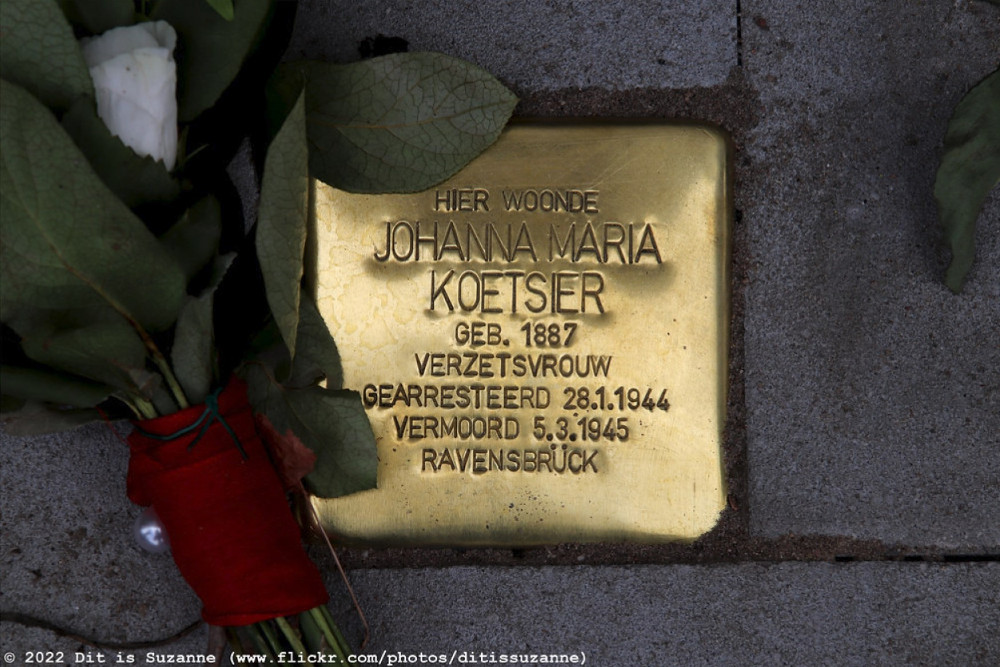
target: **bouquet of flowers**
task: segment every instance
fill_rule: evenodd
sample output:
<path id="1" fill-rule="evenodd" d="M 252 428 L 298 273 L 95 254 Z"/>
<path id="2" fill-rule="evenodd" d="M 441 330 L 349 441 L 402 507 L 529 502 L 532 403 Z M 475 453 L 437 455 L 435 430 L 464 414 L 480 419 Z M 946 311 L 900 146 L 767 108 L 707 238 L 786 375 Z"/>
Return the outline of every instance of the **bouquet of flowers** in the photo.
<path id="1" fill-rule="evenodd" d="M 8 432 L 36 433 L 108 418 L 132 418 L 128 494 L 135 503 L 153 508 L 167 533 L 178 568 L 202 599 L 207 623 L 226 627 L 234 649 L 251 646 L 273 659 L 283 652 L 331 651 L 343 657 L 350 650 L 326 609 L 327 595 L 317 570 L 305 554 L 289 494 L 333 497 L 374 487 L 377 463 L 373 438 L 359 395 L 342 388 L 339 352 L 305 285 L 312 177 L 354 192 L 413 192 L 449 177 L 497 138 L 517 99 L 488 73 L 469 63 L 435 53 L 396 54 L 348 65 L 308 62 L 279 64 L 280 27 L 289 25 L 290 4 L 259 0 L 6 0 L 0 6 L 0 318 L 2 322 L 2 409 Z M 226 168 L 239 144 L 249 134 L 263 167 L 256 220 L 245 221 Z"/>

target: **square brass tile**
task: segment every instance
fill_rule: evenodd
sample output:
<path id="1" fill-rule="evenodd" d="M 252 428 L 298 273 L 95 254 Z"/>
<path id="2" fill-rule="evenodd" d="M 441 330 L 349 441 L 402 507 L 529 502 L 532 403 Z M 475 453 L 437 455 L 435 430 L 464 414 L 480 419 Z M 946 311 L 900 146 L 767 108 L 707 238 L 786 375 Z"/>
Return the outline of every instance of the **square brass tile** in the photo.
<path id="1" fill-rule="evenodd" d="M 378 489 L 337 499 L 314 501 L 323 525 L 342 542 L 384 545 L 526 545 L 565 542 L 655 542 L 692 539 L 713 528 L 725 502 L 721 444 L 727 389 L 729 220 L 731 216 L 728 140 L 719 130 L 698 124 L 514 124 L 497 143 L 450 180 L 429 191 L 406 195 L 354 195 L 315 183 L 314 285 L 318 304 L 340 348 L 347 387 L 361 392 L 379 445 Z"/>

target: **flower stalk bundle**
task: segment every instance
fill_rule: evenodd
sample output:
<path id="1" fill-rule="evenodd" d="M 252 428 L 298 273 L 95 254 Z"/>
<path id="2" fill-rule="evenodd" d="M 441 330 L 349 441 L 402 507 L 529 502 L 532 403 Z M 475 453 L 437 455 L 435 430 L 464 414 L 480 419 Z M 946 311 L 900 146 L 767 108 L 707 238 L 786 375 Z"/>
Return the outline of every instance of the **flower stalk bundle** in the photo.
<path id="1" fill-rule="evenodd" d="M 133 419 L 128 493 L 137 504 L 153 506 L 165 526 L 179 569 L 203 600 L 205 621 L 225 627 L 232 646 L 270 656 L 329 650 L 343 658 L 350 649 L 325 606 L 327 596 L 316 568 L 306 557 L 288 499 L 289 493 L 331 497 L 362 491 L 376 485 L 375 443 L 358 394 L 343 388 L 337 348 L 304 283 L 311 177 L 354 192 L 412 192 L 427 188 L 449 177 L 496 139 L 517 100 L 483 69 L 434 53 L 398 54 L 347 65 L 313 62 L 279 64 L 276 31 L 289 24 L 293 5 L 272 0 L 5 0 L 0 6 L 0 315 L 2 322 L 2 411 L 8 432 L 26 434 L 69 428 L 108 416 Z M 263 172 L 257 218 L 246 222 L 225 168 L 244 137 L 250 138 Z"/>

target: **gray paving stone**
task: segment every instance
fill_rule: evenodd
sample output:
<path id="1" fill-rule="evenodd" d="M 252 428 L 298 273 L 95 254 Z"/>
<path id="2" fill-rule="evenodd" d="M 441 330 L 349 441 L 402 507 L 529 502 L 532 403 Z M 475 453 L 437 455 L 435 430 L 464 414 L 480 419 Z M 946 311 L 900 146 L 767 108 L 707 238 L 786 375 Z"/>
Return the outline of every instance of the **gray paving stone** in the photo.
<path id="1" fill-rule="evenodd" d="M 106 425 L 91 425 L 71 433 L 24 439 L 0 433 L 0 610 L 35 616 L 87 637 L 111 641 L 144 641 L 170 636 L 200 617 L 200 602 L 180 576 L 169 554 L 152 555 L 138 548 L 131 533 L 133 522 L 141 511 L 125 497 L 126 447 Z M 20 626 L 0 625 L 0 643 L 5 650 L 31 649 L 30 635 Z M 49 650 L 53 643 L 35 644 L 33 648 Z"/>
<path id="2" fill-rule="evenodd" d="M 616 90 L 640 87 L 708 86 L 723 82 L 737 58 L 735 3 L 722 0 L 706 0 L 695 3 L 655 0 L 610 3 L 597 0 L 542 2 L 450 2 L 441 0 L 365 2 L 302 0 L 288 53 L 290 58 L 309 57 L 347 63 L 359 59 L 358 42 L 379 35 L 404 38 L 411 49 L 440 51 L 478 63 L 520 92 L 594 86 Z"/>
<path id="3" fill-rule="evenodd" d="M 504 654 L 586 654 L 586 664 L 602 666 L 735 665 L 996 665 L 1000 659 L 1000 563 L 949 565 L 913 563 L 826 564 L 820 563 L 744 564 L 739 565 L 528 568 L 454 568 L 439 570 L 390 570 L 354 572 L 352 576 L 373 630 L 369 653 L 457 655 L 466 652 Z"/>
<path id="4" fill-rule="evenodd" d="M 13 624 L 1 623 L 0 635 L 3 639 L 0 650 L 4 654 L 12 654 L 15 658 L 13 665 L 47 664 L 59 667 L 83 665 L 123 665 L 132 664 L 137 667 L 154 664 L 159 660 L 206 654 L 208 628 L 203 625 L 188 635 L 165 646 L 136 649 L 103 649 L 84 644 L 77 640 L 58 636 L 47 630 L 35 628 L 9 627 Z M 29 653 L 37 654 L 32 662 L 27 662 Z M 194 662 L 174 664 L 199 664 Z M 130 655 L 133 662 L 128 662 Z"/>
<path id="5" fill-rule="evenodd" d="M 995 551 L 1000 544 L 1000 358 L 1000 194 L 995 191 L 980 220 L 977 263 L 961 296 L 953 296 L 941 283 L 946 253 L 940 249 L 932 187 L 940 145 L 951 110 L 964 92 L 996 66 L 1000 45 L 1000 12 L 982 2 L 877 4 L 845 1 L 835 5 L 744 0 L 744 63 L 762 101 L 761 119 L 747 147 L 754 165 L 742 204 L 750 241 L 751 273 L 746 295 L 746 385 L 752 529 L 767 538 L 789 533 L 857 536 L 897 543 Z"/>
<path id="6" fill-rule="evenodd" d="M 1000 234 L 1000 195 L 994 194 L 987 213 L 995 231 L 981 230 L 979 262 L 962 297 L 952 297 L 943 286 L 930 188 L 936 154 L 949 111 L 965 89 L 995 66 L 1000 45 L 994 8 L 978 2 L 817 5 L 743 0 L 743 60 L 763 105 L 760 123 L 746 148 L 754 166 L 741 200 L 754 265 L 746 303 L 747 388 L 753 528 L 758 534 L 821 533 L 972 550 L 995 550 L 1000 541 L 998 460 L 1000 424 Z M 373 651 L 497 650 L 587 651 L 589 664 L 996 664 L 998 660 L 998 564 L 743 564 L 708 566 L 529 568 L 354 572 L 355 583 L 376 632 Z M 722 82 L 736 63 L 734 3 L 320 2 L 303 2 L 293 52 L 344 61 L 356 59 L 358 40 L 381 33 L 406 38 L 411 49 L 434 49 L 473 59 L 522 92 L 593 86 L 609 89 L 709 86 Z M 199 605 L 167 557 L 149 556 L 133 545 L 129 527 L 138 510 L 124 498 L 125 448 L 103 425 L 60 436 L 22 439 L 0 434 L 0 610 L 36 615 L 91 637 L 130 641 L 166 637 L 197 617 Z M 0 627 L 1 650 L 85 650 L 43 631 L 3 622 Z M 159 653 L 199 652 L 203 631 Z"/>

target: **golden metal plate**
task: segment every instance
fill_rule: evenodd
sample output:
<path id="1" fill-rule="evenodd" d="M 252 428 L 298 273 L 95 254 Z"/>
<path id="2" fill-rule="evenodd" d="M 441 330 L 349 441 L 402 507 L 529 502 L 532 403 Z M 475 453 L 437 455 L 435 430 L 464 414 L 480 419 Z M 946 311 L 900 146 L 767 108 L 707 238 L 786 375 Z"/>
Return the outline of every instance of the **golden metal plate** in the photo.
<path id="1" fill-rule="evenodd" d="M 706 126 L 671 124 L 511 125 L 493 147 L 440 187 L 412 195 L 356 195 L 315 184 L 314 284 L 318 305 L 340 347 L 346 386 L 362 393 L 379 447 L 378 488 L 338 499 L 314 501 L 323 525 L 342 542 L 382 545 L 527 545 L 566 542 L 652 542 L 693 539 L 714 527 L 725 500 L 721 447 L 727 385 L 729 196 L 728 141 L 721 131 Z"/>

